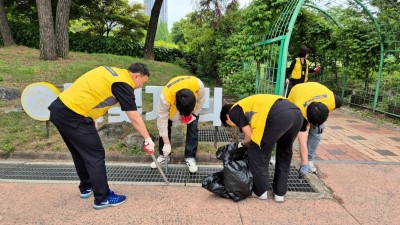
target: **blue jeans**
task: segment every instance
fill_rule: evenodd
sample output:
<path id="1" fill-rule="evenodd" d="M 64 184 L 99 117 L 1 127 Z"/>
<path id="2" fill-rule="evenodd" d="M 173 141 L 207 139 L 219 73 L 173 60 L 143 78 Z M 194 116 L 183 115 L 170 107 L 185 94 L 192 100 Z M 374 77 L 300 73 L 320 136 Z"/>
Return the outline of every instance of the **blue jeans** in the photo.
<path id="1" fill-rule="evenodd" d="M 319 126 L 313 126 L 311 125 L 309 130 L 307 143 L 308 151 L 308 161 L 313 161 L 320 141 L 321 140 L 321 136 L 325 127 L 325 124 L 323 124 Z"/>

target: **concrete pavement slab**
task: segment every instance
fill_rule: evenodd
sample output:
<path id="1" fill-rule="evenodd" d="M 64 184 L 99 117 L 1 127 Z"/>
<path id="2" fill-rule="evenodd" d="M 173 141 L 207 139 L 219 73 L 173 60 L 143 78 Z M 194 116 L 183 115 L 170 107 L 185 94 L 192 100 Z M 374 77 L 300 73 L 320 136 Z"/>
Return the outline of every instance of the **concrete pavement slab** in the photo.
<path id="1" fill-rule="evenodd" d="M 361 224 L 400 224 L 400 165 L 368 164 L 329 164 L 319 163 L 318 166 L 321 171 L 320 175 L 323 181 L 333 192 L 334 198 Z"/>
<path id="2" fill-rule="evenodd" d="M 127 202 L 120 206 L 97 210 L 93 209 L 93 197 L 86 199 L 80 199 L 77 184 L 33 183 L 0 183 L 0 188 L 3 194 L 0 203 L 0 224 L 123 224 L 221 224 L 225 220 L 232 224 L 241 224 L 241 220 L 239 210 L 236 204 L 230 200 L 220 198 L 199 187 L 159 186 L 152 186 L 116 184 L 109 185 L 115 192 L 127 195 Z"/>
<path id="3" fill-rule="evenodd" d="M 338 224 L 358 224 L 357 222 L 342 206 L 331 199 L 321 199 L 317 200 L 313 199 L 304 200 L 288 199 L 283 203 L 278 203 L 271 199 L 264 201 L 253 199 L 247 199 L 244 201 L 239 203 L 240 210 L 243 222 L 244 225 L 263 224 L 292 224 L 290 225 L 323 224 L 331 225 Z"/>

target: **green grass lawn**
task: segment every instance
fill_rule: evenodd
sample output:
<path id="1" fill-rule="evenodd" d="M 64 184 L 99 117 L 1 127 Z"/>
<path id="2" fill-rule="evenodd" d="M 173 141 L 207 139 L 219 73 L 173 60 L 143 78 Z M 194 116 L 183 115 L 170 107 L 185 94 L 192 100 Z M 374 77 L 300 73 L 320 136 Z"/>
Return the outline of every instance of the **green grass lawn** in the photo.
<path id="1" fill-rule="evenodd" d="M 147 85 L 164 86 L 173 76 L 184 75 L 190 75 L 189 71 L 172 64 L 154 61 L 147 61 L 142 59 L 125 56 L 120 56 L 105 54 L 90 54 L 70 52 L 69 58 L 65 60 L 47 61 L 39 60 L 39 50 L 20 46 L 18 47 L 4 48 L 0 48 L 0 87 L 9 87 L 16 88 L 22 91 L 27 85 L 37 82 L 48 82 L 58 87 L 65 83 L 71 83 L 80 76 L 86 72 L 98 66 L 112 66 L 122 68 L 127 68 L 132 62 L 142 62 L 147 64 L 151 74 Z M 50 126 L 50 137 L 47 139 L 46 122 L 37 121 L 28 116 L 25 112 L 19 112 L 5 113 L 5 111 L 13 108 L 21 104 L 19 100 L 11 101 L 0 101 L 0 149 L 9 153 L 15 151 L 68 151 L 59 134 L 53 125 Z M 127 154 L 144 154 L 140 151 L 134 151 L 131 149 L 127 149 L 120 143 L 116 143 L 114 146 L 107 148 L 107 151 L 115 151 Z M 158 135 L 155 121 L 145 121 L 150 133 L 154 136 Z M 151 97 L 144 95 L 143 102 L 143 109 L 147 111 L 151 110 Z M 210 151 L 209 147 L 204 147 L 206 152 Z"/>

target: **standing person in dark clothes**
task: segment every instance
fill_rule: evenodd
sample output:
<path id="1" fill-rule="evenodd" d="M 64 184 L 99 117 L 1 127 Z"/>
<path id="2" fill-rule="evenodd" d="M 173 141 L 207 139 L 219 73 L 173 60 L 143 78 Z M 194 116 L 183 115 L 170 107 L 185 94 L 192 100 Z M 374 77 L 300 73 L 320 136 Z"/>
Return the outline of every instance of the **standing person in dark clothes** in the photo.
<path id="1" fill-rule="evenodd" d="M 304 48 L 300 48 L 298 55 L 292 62 L 286 73 L 286 82 L 289 86 L 288 95 L 289 95 L 291 88 L 300 83 L 304 83 L 308 81 L 309 72 L 310 73 L 316 73 L 320 71 L 320 67 L 318 66 L 314 68 L 310 66 L 310 62 L 308 61 L 310 50 L 306 47 L 302 47 Z"/>
<path id="2" fill-rule="evenodd" d="M 145 140 L 146 147 L 145 150 L 151 155 L 154 151 L 154 144 L 137 109 L 135 101 L 134 89 L 142 87 L 147 81 L 150 74 L 145 64 L 141 63 L 136 63 L 131 65 L 128 69 L 122 69 L 104 66 L 98 67 L 86 73 L 77 79 L 70 87 L 60 94 L 58 98 L 49 106 L 50 114 L 50 121 L 56 126 L 60 133 L 72 156 L 76 170 L 80 180 L 80 197 L 87 198 L 94 194 L 94 209 L 101 209 L 107 207 L 120 205 L 126 201 L 126 196 L 122 195 L 118 195 L 109 189 L 107 178 L 105 163 L 105 151 L 95 125 L 95 120 L 106 113 L 106 111 L 119 102 L 122 110 L 125 111 L 133 126 Z"/>
<path id="3" fill-rule="evenodd" d="M 265 94 L 258 94 L 243 99 L 234 104 L 227 104 L 223 106 L 220 115 L 221 122 L 225 126 L 238 127 L 244 134 L 244 139 L 242 144 L 248 147 L 248 152 L 249 166 L 253 176 L 253 196 L 263 200 L 267 198 L 267 192 L 269 188 L 269 163 L 274 146 L 276 143 L 276 164 L 273 185 L 274 200 L 280 202 L 284 202 L 284 196 L 287 192 L 287 183 L 292 156 L 292 145 L 302 125 L 302 117 L 301 112 L 298 107 L 281 96 Z"/>

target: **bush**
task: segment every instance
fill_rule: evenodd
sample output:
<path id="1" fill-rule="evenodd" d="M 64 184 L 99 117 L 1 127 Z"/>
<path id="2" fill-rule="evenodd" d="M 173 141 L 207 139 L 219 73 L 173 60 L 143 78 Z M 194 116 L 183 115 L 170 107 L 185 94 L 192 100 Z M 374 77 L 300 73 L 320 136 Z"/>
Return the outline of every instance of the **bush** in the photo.
<path id="1" fill-rule="evenodd" d="M 120 38 L 112 36 L 111 37 L 101 36 L 95 36 L 85 33 L 70 33 L 69 37 L 70 51 L 89 53 L 104 53 L 118 55 L 125 55 L 139 58 L 143 57 L 143 51 L 144 47 L 143 44 L 135 43 L 130 40 Z M 38 25 L 33 25 L 29 23 L 10 21 L 10 27 L 14 40 L 16 44 L 38 49 L 40 38 Z M 192 64 L 188 61 L 189 57 L 183 52 L 175 48 L 155 47 L 154 50 L 155 56 L 155 60 L 165 62 L 173 63 L 177 61 L 183 65 L 190 65 L 184 68 L 189 68 L 194 72 Z"/>

